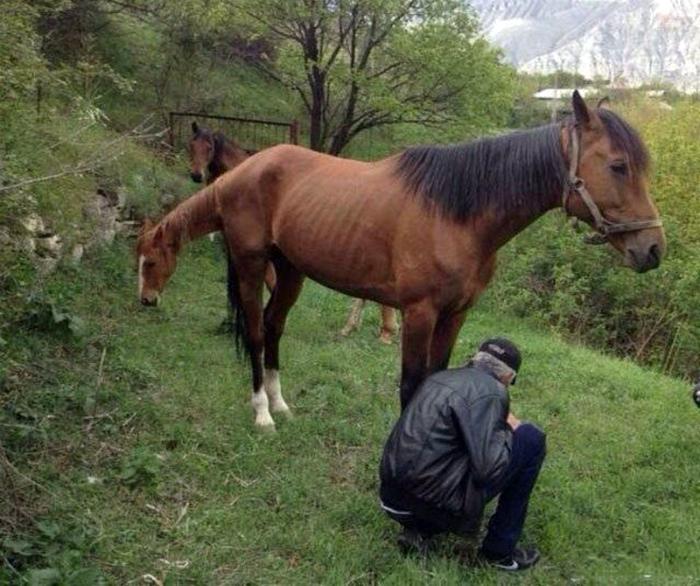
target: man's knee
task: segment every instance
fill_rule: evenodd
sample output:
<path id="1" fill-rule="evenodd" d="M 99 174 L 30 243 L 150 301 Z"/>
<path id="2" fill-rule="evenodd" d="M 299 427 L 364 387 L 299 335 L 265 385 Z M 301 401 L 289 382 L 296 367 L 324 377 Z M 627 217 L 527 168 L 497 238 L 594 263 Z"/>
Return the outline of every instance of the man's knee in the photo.
<path id="1" fill-rule="evenodd" d="M 523 423 L 516 429 L 515 434 L 517 437 L 516 441 L 520 441 L 527 446 L 527 450 L 530 452 L 540 454 L 543 456 L 546 454 L 546 435 L 542 430 L 532 423 Z"/>

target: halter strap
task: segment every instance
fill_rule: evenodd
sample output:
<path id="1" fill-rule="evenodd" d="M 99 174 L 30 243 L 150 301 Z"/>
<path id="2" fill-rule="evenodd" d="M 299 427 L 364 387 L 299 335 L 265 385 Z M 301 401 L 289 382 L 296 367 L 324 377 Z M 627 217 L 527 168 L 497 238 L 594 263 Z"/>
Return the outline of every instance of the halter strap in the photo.
<path id="1" fill-rule="evenodd" d="M 569 170 L 564 186 L 562 206 L 566 216 L 570 215 L 568 208 L 568 203 L 572 192 L 577 193 L 592 215 L 595 229 L 597 233 L 589 236 L 584 240 L 589 244 L 603 244 L 607 242 L 610 234 L 629 232 L 663 226 L 661 219 L 631 221 L 625 222 L 613 222 L 605 218 L 585 186 L 584 180 L 577 175 L 580 156 L 580 145 L 579 136 L 575 125 L 569 125 Z"/>

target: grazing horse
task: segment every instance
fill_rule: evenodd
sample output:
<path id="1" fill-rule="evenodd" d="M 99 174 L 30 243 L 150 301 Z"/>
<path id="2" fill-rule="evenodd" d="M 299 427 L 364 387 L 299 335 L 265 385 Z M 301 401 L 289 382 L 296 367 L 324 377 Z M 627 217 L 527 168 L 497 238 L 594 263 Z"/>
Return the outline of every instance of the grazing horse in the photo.
<path id="1" fill-rule="evenodd" d="M 193 134 L 188 143 L 188 150 L 191 167 L 191 180 L 200 183 L 205 176 L 207 185 L 211 183 L 221 175 L 237 166 L 257 151 L 245 150 L 220 132 L 213 132 L 207 128 L 199 126 L 196 121 L 192 123 Z M 381 305 L 381 322 L 379 338 L 382 343 L 390 344 L 398 329 L 395 310 L 390 307 Z M 341 336 L 346 336 L 359 327 L 362 311 L 365 303 L 365 299 L 356 299 L 353 303 L 346 324 L 340 332 Z M 265 280 L 270 292 L 274 286 L 275 275 L 273 265 L 268 265 Z"/>
<path id="2" fill-rule="evenodd" d="M 400 401 L 404 409 L 422 380 L 431 372 L 447 367 L 453 345 L 468 311 L 493 276 L 498 248 L 546 212 L 557 207 L 595 228 L 598 242 L 607 241 L 624 256 L 624 263 L 639 273 L 658 267 L 665 250 L 665 237 L 657 210 L 647 191 L 648 154 L 638 134 L 622 118 L 607 109 L 590 108 L 576 91 L 573 95 L 573 116 L 561 123 L 446 147 L 421 146 L 373 163 L 336 158 L 291 145 L 282 145 L 260 152 L 199 193 L 140 237 L 137 247 L 140 269 L 139 299 L 146 304 L 154 303 L 175 266 L 176 252 L 185 240 L 211 230 L 223 230 L 229 249 L 229 294 L 239 315 L 236 334 L 251 361 L 253 386 L 252 401 L 257 426 L 274 426 L 270 410 L 288 410 L 282 398 L 279 375 L 279 344 L 288 312 L 298 298 L 305 275 L 336 290 L 398 308 L 402 313 Z M 262 285 L 267 262 L 274 263 L 278 282 L 263 312 Z"/>

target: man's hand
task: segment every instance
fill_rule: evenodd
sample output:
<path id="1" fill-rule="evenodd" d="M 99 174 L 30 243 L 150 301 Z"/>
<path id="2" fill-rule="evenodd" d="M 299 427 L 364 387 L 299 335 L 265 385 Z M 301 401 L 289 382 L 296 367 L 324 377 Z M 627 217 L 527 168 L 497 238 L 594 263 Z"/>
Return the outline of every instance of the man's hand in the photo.
<path id="1" fill-rule="evenodd" d="M 519 419 L 516 418 L 513 414 L 509 412 L 507 418 L 507 424 L 511 427 L 513 431 L 515 431 L 521 423 Z"/>

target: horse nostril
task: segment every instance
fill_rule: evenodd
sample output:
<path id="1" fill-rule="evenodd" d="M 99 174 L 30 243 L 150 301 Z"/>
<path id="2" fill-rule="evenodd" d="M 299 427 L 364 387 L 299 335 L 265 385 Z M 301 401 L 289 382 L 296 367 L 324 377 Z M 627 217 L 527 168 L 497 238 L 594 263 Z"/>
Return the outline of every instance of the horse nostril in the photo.
<path id="1" fill-rule="evenodd" d="M 648 258 L 650 265 L 655 268 L 659 266 L 661 258 L 661 253 L 660 248 L 657 244 L 653 244 L 649 249 Z"/>
<path id="2" fill-rule="evenodd" d="M 202 175 L 201 173 L 193 172 L 191 174 L 191 178 L 194 182 L 199 183 L 203 182 L 202 181 Z"/>

